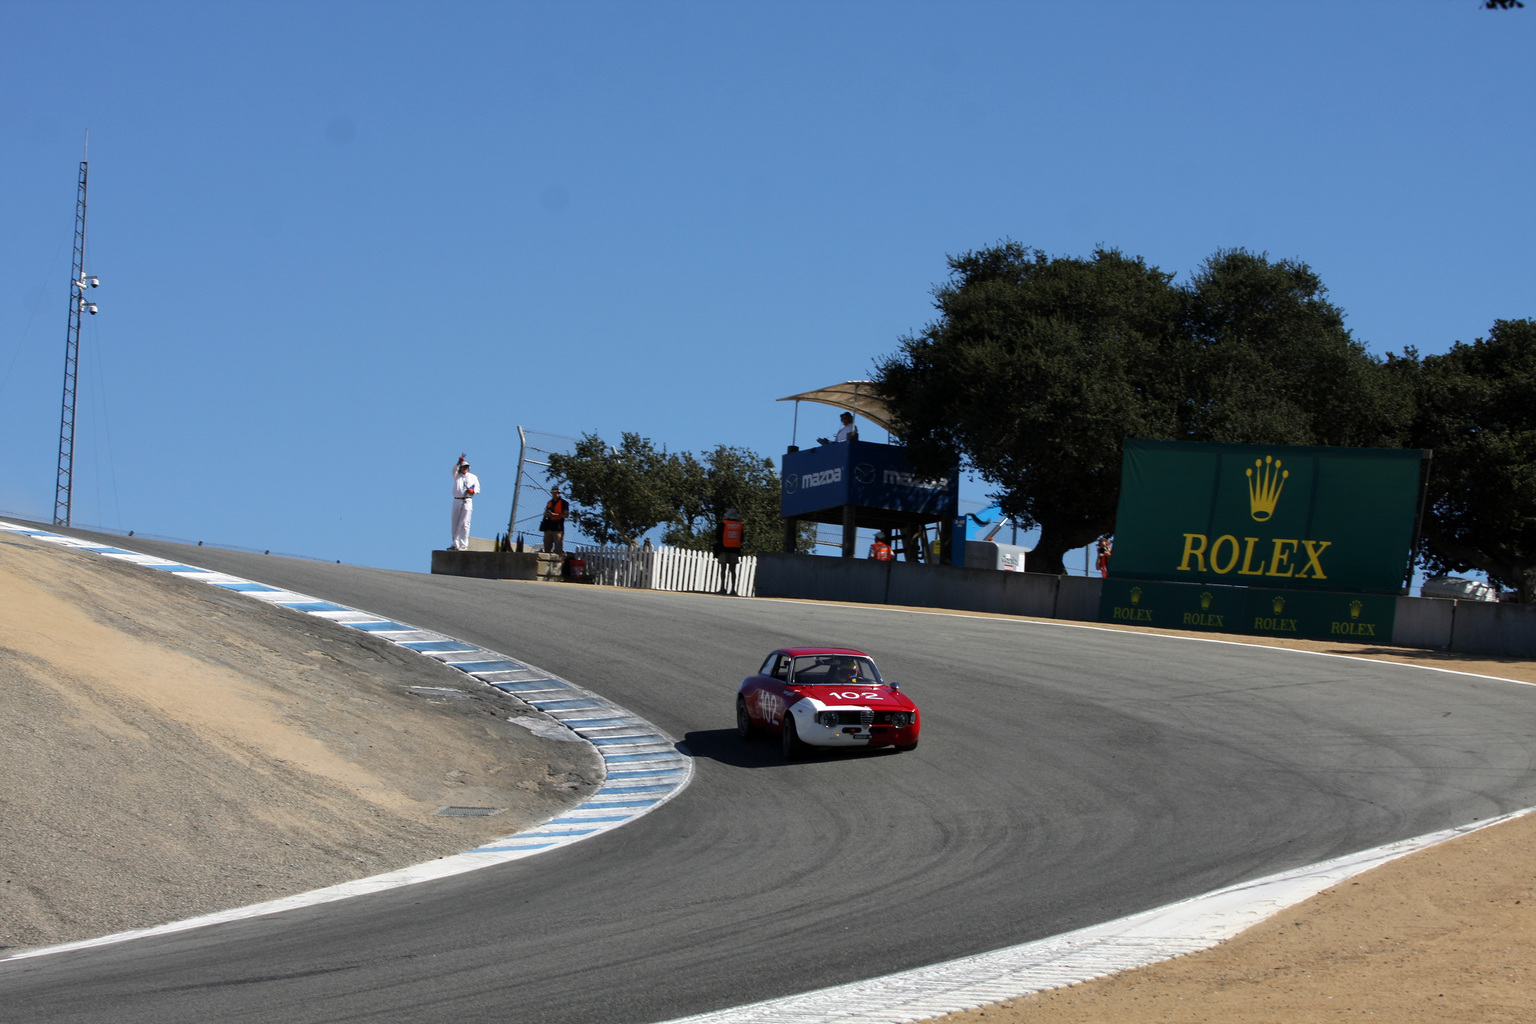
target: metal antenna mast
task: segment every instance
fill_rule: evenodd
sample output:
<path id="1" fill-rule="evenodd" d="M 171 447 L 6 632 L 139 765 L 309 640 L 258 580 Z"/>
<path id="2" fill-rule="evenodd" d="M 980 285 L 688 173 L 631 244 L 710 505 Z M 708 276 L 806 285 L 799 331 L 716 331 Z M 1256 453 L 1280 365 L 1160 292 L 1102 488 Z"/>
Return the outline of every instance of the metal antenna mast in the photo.
<path id="1" fill-rule="evenodd" d="M 86 290 L 99 284 L 97 277 L 86 277 L 83 268 L 85 239 L 88 160 L 82 159 L 79 166 L 72 274 L 70 289 L 69 322 L 67 339 L 54 519 L 54 525 L 71 526 L 72 467 L 74 448 L 76 392 L 79 339 L 82 315 L 97 313 L 97 306 L 86 298 Z"/>

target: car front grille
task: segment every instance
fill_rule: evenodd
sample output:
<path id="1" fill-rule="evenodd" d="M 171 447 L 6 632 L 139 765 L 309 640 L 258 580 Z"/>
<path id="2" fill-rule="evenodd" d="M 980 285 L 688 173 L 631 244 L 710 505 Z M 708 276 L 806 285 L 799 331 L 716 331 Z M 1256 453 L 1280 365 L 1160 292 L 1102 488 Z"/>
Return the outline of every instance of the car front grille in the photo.
<path id="1" fill-rule="evenodd" d="M 836 711 L 838 725 L 861 725 L 867 727 L 873 725 L 891 725 L 893 711 L 877 711 L 869 709 Z"/>

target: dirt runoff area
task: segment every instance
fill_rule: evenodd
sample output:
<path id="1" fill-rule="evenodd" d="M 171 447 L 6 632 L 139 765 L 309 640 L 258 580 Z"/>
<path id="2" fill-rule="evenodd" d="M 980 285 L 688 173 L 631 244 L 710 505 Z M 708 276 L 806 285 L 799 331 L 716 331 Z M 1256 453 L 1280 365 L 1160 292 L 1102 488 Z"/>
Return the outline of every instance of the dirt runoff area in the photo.
<path id="1" fill-rule="evenodd" d="M 521 702 L 473 688 L 457 673 L 353 630 L 162 574 L 0 534 L 0 947 L 35 946 L 169 921 L 294 893 L 450 854 L 548 817 L 594 789 L 602 769 L 585 744 L 542 739 L 506 720 L 529 716 Z M 1306 901 L 1213 949 L 1098 980 L 941 1018 L 950 1024 L 1193 1022 L 1309 1024 L 1342 1020 L 1491 1023 L 1536 1021 L 1536 816 L 1528 816 L 1387 864 Z M 1434 652 L 1278 641 L 1277 646 L 1410 662 L 1536 683 L 1536 665 L 1525 661 L 1458 658 Z M 506 808 L 493 818 L 441 817 L 448 805 Z M 411 689 L 460 688 L 459 700 L 419 694 Z"/>
<path id="2" fill-rule="evenodd" d="M 426 658 L 362 632 L 206 585 L 11 534 L 0 534 L 0 952 L 110 934 L 278 898 L 458 853 L 552 817 L 596 789 L 603 777 L 602 762 L 588 744 L 538 736 L 516 722 L 546 723 L 525 704 Z M 444 816 L 447 808 L 493 809 L 486 816 Z"/>

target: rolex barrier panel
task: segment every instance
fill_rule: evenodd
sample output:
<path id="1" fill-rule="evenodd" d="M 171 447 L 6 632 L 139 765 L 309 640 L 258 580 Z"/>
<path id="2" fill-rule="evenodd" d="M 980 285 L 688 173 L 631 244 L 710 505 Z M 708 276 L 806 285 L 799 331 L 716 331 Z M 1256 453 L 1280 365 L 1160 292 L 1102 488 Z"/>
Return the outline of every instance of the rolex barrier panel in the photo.
<path id="1" fill-rule="evenodd" d="M 887 563 L 780 553 L 759 555 L 757 591 L 760 596 L 958 609 L 1080 621 L 1097 621 L 1102 590 L 1115 581 L 1097 578 L 1002 572 L 902 563 Z M 1369 603 L 1385 601 L 1393 607 L 1383 617 L 1381 630 L 1329 633 L 1327 638 L 1345 642 L 1374 643 L 1510 657 L 1536 657 L 1536 606 L 1400 597 L 1373 597 Z M 1249 604 L 1238 588 L 1218 588 L 1210 608 L 1195 608 L 1196 613 L 1227 614 L 1224 595 L 1231 594 L 1233 614 L 1241 614 Z M 1119 602 L 1132 610 L 1120 620 L 1129 625 L 1158 626 L 1137 602 Z M 1340 619 L 1348 622 L 1352 595 L 1309 595 L 1303 603 L 1341 598 L 1345 603 Z M 1000 590 L 978 585 L 976 594 L 964 591 L 966 582 L 989 583 L 988 576 L 1004 581 Z M 1288 617 L 1289 598 L 1278 613 L 1273 610 L 1274 593 L 1266 595 L 1270 617 Z M 1170 628 L 1187 629 L 1181 618 L 1166 623 Z"/>
<path id="2" fill-rule="evenodd" d="M 1213 444 L 1129 439 L 1124 444 L 1122 482 L 1109 577 L 1136 581 L 1370 594 L 1400 594 L 1411 547 L 1422 460 L 1419 450 Z"/>

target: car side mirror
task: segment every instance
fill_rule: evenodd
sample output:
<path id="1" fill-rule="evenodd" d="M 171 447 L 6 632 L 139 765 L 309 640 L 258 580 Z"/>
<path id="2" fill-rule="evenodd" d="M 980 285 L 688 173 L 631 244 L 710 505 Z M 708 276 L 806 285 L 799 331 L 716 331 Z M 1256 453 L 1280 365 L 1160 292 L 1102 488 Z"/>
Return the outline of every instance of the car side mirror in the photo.
<path id="1" fill-rule="evenodd" d="M 887 681 L 886 684 L 893 690 L 900 691 L 900 684 L 892 681 Z"/>

